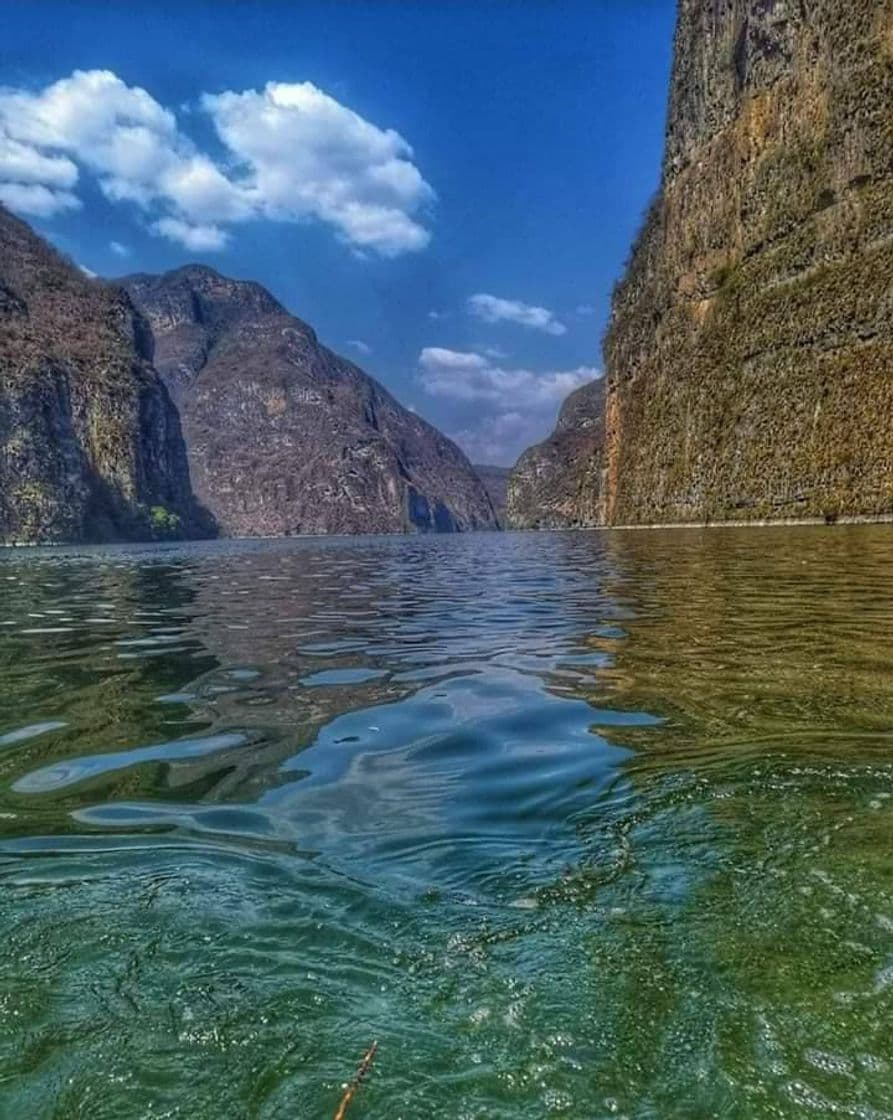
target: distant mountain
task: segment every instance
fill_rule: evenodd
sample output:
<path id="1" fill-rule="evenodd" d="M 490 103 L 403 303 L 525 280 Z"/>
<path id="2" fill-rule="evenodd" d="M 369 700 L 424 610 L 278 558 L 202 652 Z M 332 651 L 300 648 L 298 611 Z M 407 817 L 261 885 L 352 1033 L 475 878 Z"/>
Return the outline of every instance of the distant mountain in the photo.
<path id="1" fill-rule="evenodd" d="M 505 520 L 508 482 L 511 473 L 510 468 L 491 465 L 474 465 L 474 470 L 484 485 L 495 511 L 501 528 L 505 526 Z"/>
<path id="2" fill-rule="evenodd" d="M 160 276 L 134 275 L 122 281 L 150 326 L 155 364 L 180 409 L 193 486 L 225 534 L 234 536 L 342 533 L 449 532 L 498 527 L 489 496 L 462 452 L 438 431 L 404 407 L 360 368 L 321 345 L 310 326 L 290 314 L 259 284 L 226 278 L 210 268 L 193 265 Z"/>
<path id="3" fill-rule="evenodd" d="M 147 334 L 125 291 L 91 279 L 60 255 L 23 222 L 0 206 L 0 543 L 143 539 L 155 536 L 209 535 L 214 524 L 197 506 L 191 493 L 186 456 L 177 413 L 163 384 L 148 360 Z"/>
<path id="4" fill-rule="evenodd" d="M 601 452 L 604 442 L 605 380 L 600 378 L 577 389 L 566 399 L 552 435 L 523 453 L 512 470 L 508 484 L 506 523 L 511 528 L 565 528 L 594 522 L 598 512 L 589 505 L 598 499 L 600 487 Z"/>

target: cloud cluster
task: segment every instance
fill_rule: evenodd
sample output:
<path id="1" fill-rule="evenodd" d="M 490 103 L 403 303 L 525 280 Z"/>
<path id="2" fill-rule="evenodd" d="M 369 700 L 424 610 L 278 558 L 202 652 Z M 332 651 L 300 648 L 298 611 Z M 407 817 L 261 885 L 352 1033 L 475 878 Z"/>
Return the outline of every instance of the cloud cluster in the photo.
<path id="1" fill-rule="evenodd" d="M 76 190 L 82 170 L 92 174 L 110 202 L 132 202 L 146 214 L 152 231 L 196 251 L 219 249 L 226 245 L 229 225 L 257 217 L 287 222 L 322 221 L 334 229 L 341 240 L 356 249 L 391 256 L 424 248 L 431 236 L 420 220 L 435 195 L 414 164 L 411 148 L 397 132 L 378 128 L 310 83 L 268 83 L 264 89 L 203 95 L 199 104 L 213 125 L 221 147 L 221 159 L 200 150 L 180 127 L 175 115 L 142 89 L 126 85 L 113 71 L 76 71 L 39 91 L 0 88 L 0 197 L 10 208 L 42 218 L 81 206 Z"/>
<path id="2" fill-rule="evenodd" d="M 468 298 L 468 309 L 471 314 L 486 323 L 492 324 L 507 322 L 544 332 L 554 336 L 564 335 L 567 330 L 566 326 L 556 318 L 553 312 L 546 308 L 528 304 L 515 300 L 506 299 L 485 293 L 478 293 Z"/>
<path id="3" fill-rule="evenodd" d="M 524 368 L 506 368 L 485 354 L 475 351 L 459 351 L 438 347 L 428 347 L 420 351 L 418 381 L 428 395 L 439 399 L 448 412 L 452 434 L 477 462 L 512 463 L 526 447 L 544 438 L 553 425 L 561 404 L 572 391 L 601 375 L 595 367 L 582 366 L 569 370 L 538 372 Z"/>

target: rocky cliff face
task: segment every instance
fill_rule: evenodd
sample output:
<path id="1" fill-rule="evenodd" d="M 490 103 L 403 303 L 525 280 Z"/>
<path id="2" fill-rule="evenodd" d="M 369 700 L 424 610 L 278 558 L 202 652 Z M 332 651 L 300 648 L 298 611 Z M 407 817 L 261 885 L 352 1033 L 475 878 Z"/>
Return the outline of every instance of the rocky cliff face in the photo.
<path id="1" fill-rule="evenodd" d="M 180 410 L 194 489 L 227 535 L 240 536 L 310 533 L 445 532 L 496 527 L 495 514 L 483 486 L 458 448 L 423 420 L 407 410 L 361 369 L 320 345 L 311 327 L 288 313 L 266 290 L 254 283 L 231 280 L 206 267 L 190 266 L 159 277 L 133 276 L 123 282 L 151 327 L 155 362 Z"/>
<path id="2" fill-rule="evenodd" d="M 564 403 L 554 431 L 547 440 L 530 448 L 522 455 L 511 474 L 508 486 L 506 519 L 509 526 L 521 529 L 546 528 L 563 528 L 592 523 L 597 519 L 599 507 L 604 426 L 605 383 L 602 378 L 576 389 Z"/>
<path id="3" fill-rule="evenodd" d="M 882 0 L 680 0 L 663 181 L 616 297 L 606 348 L 608 386 L 600 494 L 594 519 L 610 523 L 871 515 L 893 512 L 893 162 L 893 4 Z M 573 512 L 583 520 L 593 512 L 582 505 Z"/>
<path id="4" fill-rule="evenodd" d="M 483 484 L 493 507 L 499 525 L 504 526 L 506 519 L 506 512 L 508 481 L 511 472 L 510 468 L 492 465 L 483 465 L 475 464 L 473 469 Z"/>
<path id="5" fill-rule="evenodd" d="M 144 348 L 145 330 L 124 291 L 90 279 L 0 206 L 0 543 L 143 539 L 158 535 L 206 535 L 214 528 L 193 500 L 177 413 Z"/>

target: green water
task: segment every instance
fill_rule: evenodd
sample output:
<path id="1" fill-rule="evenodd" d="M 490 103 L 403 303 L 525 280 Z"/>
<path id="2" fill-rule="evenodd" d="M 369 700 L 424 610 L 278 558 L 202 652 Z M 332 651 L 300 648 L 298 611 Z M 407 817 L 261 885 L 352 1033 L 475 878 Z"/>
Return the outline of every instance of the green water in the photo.
<path id="1" fill-rule="evenodd" d="M 0 568 L 0 1117 L 330 1119 L 359 1058 L 374 1038 L 380 1045 L 373 1072 L 350 1106 L 350 1120 L 540 1120 L 545 1117 L 887 1117 L 893 1111 L 893 532 L 890 527 L 484 536 L 3 553 Z"/>

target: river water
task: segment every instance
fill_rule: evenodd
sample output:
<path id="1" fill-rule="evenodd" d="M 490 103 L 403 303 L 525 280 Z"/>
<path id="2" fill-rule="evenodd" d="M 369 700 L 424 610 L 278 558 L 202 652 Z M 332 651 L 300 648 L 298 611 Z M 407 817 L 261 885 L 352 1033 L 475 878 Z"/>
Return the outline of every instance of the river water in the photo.
<path id="1" fill-rule="evenodd" d="M 11 551 L 0 556 L 0 1108 L 2 1117 L 328 1120 L 369 1043 L 380 1043 L 372 1073 L 349 1105 L 349 1120 L 893 1116 L 893 528 L 841 527 L 220 543 L 165 547 Z"/>

